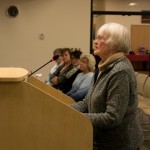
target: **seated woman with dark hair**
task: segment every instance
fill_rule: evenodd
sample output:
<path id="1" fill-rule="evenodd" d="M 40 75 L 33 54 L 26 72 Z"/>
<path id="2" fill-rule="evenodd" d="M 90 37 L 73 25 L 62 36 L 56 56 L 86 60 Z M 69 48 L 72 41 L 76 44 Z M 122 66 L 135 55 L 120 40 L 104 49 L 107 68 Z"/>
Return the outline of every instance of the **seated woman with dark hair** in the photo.
<path id="1" fill-rule="evenodd" d="M 80 65 L 80 69 L 82 72 L 78 74 L 74 82 L 73 82 L 71 90 L 69 92 L 65 93 L 76 101 L 80 101 L 81 100 L 85 97 L 89 87 L 94 74 L 93 72 L 95 68 L 95 64 L 96 62 L 94 56 L 91 54 L 82 54 L 80 59 L 81 59 Z"/>
<path id="2" fill-rule="evenodd" d="M 72 52 L 71 55 L 71 63 L 73 66 L 73 68 L 69 70 L 67 74 L 66 73 L 66 77 L 68 81 L 67 90 L 68 88 L 67 92 L 68 91 L 71 89 L 72 85 L 72 84 L 74 81 L 77 75 L 81 72 L 80 67 L 80 57 L 82 53 L 80 50 L 76 50 Z"/>
<path id="3" fill-rule="evenodd" d="M 64 93 L 67 93 L 71 88 L 73 82 L 79 72 L 78 73 L 79 69 L 79 66 L 76 64 L 73 65 L 71 60 L 72 59 L 70 58 L 74 56 L 74 54 L 69 48 L 65 48 L 63 49 L 61 54 L 63 59 L 64 65 L 57 69 L 53 75 L 50 79 L 50 83 L 51 82 L 53 87 L 60 90 Z M 80 57 L 77 58 L 80 60 Z M 83 52 L 79 52 L 77 53 L 81 53 Z"/>

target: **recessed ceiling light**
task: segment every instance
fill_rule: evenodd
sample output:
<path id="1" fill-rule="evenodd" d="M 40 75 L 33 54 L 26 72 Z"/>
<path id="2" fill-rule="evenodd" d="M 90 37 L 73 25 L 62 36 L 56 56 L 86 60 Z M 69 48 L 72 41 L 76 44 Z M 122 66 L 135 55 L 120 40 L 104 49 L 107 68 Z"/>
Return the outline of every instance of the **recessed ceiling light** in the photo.
<path id="1" fill-rule="evenodd" d="M 129 3 L 129 6 L 133 6 L 137 5 L 137 3 Z"/>

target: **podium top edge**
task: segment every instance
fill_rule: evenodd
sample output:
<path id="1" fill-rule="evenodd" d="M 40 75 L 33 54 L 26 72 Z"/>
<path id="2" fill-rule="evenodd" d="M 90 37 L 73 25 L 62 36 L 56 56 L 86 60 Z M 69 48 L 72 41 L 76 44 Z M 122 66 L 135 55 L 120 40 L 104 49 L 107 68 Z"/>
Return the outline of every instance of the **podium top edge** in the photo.
<path id="1" fill-rule="evenodd" d="M 0 67 L 0 82 L 3 81 L 15 82 L 24 80 L 26 75 L 28 74 L 28 71 L 26 69 L 22 68 L 18 68 L 10 67 L 4 68 Z"/>

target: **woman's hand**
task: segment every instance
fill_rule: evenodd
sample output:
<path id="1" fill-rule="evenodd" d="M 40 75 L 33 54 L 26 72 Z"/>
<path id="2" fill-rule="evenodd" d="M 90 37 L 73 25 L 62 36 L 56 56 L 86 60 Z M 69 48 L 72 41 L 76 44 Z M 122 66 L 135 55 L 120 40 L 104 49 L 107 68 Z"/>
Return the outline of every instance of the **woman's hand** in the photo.
<path id="1" fill-rule="evenodd" d="M 51 79 L 51 83 L 54 85 L 57 85 L 58 83 L 58 77 L 56 76 Z"/>

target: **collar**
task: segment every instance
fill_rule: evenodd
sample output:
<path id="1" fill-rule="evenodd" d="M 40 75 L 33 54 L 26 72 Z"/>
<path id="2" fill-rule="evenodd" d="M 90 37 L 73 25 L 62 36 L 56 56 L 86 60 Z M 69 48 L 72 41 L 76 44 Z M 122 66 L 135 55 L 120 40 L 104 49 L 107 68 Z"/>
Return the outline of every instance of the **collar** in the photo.
<path id="1" fill-rule="evenodd" d="M 101 71 L 102 70 L 108 66 L 109 65 L 119 60 L 120 59 L 124 58 L 124 53 L 123 52 L 119 52 L 117 53 L 116 53 L 111 56 L 105 61 L 101 60 L 99 64 L 98 63 L 98 67 Z"/>

